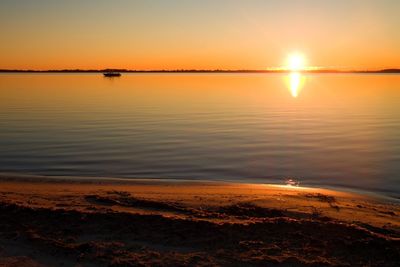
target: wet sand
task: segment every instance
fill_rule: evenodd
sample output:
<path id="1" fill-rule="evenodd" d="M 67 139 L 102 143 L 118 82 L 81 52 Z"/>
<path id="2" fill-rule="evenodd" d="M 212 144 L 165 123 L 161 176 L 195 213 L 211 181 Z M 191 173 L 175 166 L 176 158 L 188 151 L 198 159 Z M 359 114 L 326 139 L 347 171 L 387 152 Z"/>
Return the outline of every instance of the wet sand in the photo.
<path id="1" fill-rule="evenodd" d="M 324 189 L 254 184 L 236 184 L 205 182 L 168 182 L 157 180 L 144 180 L 130 181 L 115 179 L 99 180 L 0 175 L 0 266 L 397 266 L 400 261 L 400 206 L 398 202 L 376 197 Z"/>

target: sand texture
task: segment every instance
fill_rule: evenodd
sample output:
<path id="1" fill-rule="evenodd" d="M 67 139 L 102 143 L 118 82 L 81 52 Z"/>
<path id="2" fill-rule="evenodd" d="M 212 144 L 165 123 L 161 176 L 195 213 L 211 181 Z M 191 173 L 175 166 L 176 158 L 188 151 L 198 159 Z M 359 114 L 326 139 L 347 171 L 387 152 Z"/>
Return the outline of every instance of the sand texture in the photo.
<path id="1" fill-rule="evenodd" d="M 4 176 L 0 180 L 0 266 L 400 266 L 400 204 L 375 197 L 322 189 L 266 185 L 140 181 L 135 182 L 109 181 L 104 182 L 77 180 L 73 181 L 44 179 L 16 179 Z"/>

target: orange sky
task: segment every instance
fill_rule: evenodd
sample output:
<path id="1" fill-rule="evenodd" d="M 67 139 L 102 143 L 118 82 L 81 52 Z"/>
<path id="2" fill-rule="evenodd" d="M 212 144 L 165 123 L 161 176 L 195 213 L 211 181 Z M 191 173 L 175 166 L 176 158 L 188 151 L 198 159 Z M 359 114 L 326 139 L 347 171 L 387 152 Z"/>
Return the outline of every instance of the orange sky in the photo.
<path id="1" fill-rule="evenodd" d="M 21 1 L 1 0 L 0 5 L 0 26 L 2 37 L 0 44 L 0 68 L 19 69 L 53 69 L 76 68 L 88 69 L 107 68 L 153 69 L 264 69 L 283 66 L 289 53 L 298 52 L 305 54 L 309 65 L 329 68 L 350 69 L 372 69 L 400 67 L 400 1 L 393 0 L 379 1 L 312 1 L 211 0 L 197 1 L 133 1 L 73 0 L 67 1 L 53 0 Z"/>

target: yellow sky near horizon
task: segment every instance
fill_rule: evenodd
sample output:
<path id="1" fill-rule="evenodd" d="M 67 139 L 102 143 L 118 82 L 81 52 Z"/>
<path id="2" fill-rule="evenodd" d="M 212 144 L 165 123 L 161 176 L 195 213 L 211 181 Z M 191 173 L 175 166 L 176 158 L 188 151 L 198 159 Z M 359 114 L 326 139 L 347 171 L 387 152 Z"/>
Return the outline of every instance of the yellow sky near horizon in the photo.
<path id="1" fill-rule="evenodd" d="M 336 1 L 237 1 L 233 0 L 199 1 L 128 1 L 78 0 L 64 1 L 59 0 L 17 1 L 5 0 L 0 3 L 0 27 L 2 34 L 0 45 L 0 69 L 100 69 L 104 68 L 151 69 L 265 69 L 283 66 L 289 53 L 299 52 L 305 55 L 309 66 L 342 69 L 376 69 L 400 67 L 400 19 L 398 15 L 400 1 L 391 0 L 377 1 L 368 0 Z"/>

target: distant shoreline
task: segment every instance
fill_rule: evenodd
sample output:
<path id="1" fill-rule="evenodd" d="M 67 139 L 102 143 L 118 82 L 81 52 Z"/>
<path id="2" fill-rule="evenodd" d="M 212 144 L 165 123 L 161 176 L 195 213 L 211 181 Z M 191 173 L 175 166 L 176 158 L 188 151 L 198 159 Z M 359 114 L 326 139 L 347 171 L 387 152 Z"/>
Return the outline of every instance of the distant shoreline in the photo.
<path id="1" fill-rule="evenodd" d="M 109 71 L 112 71 L 124 73 L 289 73 L 294 71 L 286 70 L 223 70 L 219 69 L 211 70 L 200 70 L 188 69 L 166 70 L 140 70 L 118 69 L 105 69 L 95 70 L 73 69 L 67 69 L 45 70 L 29 70 L 7 69 L 0 69 L 0 73 L 101 73 Z M 303 73 L 362 73 L 369 73 L 400 74 L 400 69 L 392 69 L 370 70 L 345 70 L 323 69 L 318 70 L 308 70 L 296 71 Z"/>

